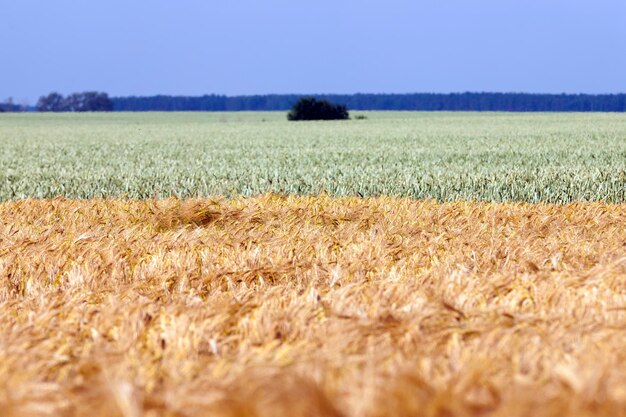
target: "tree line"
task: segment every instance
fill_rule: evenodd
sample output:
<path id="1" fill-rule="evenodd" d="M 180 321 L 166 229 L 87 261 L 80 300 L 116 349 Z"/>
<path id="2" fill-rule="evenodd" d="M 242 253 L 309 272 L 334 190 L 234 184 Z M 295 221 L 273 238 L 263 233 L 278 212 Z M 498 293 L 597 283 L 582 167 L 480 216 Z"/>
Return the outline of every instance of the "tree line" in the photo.
<path id="1" fill-rule="evenodd" d="M 500 111 L 523 112 L 626 112 L 626 94 L 605 94 L 601 95 L 581 94 L 539 94 L 517 93 L 455 93 L 447 94 L 423 93 L 415 94 L 353 94 L 349 95 L 327 94 L 315 95 L 316 99 L 345 104 L 350 110 L 394 110 L 417 111 Z M 167 96 L 163 95 L 142 97 L 112 97 L 113 111 L 285 111 L 290 109 L 303 95 L 288 94 L 290 95 L 262 95 L 240 96 L 209 95 L 199 96 Z"/>
<path id="2" fill-rule="evenodd" d="M 28 110 L 28 106 L 25 104 L 18 104 L 14 103 L 13 98 L 9 96 L 4 102 L 0 102 L 0 112 L 24 112 Z"/>
<path id="3" fill-rule="evenodd" d="M 626 94 L 539 94 L 517 93 L 454 93 L 448 94 L 426 93 L 414 94 L 353 94 L 349 95 L 327 94 L 315 95 L 315 99 L 344 104 L 349 110 L 394 110 L 417 111 L 498 111 L 521 112 L 626 112 Z M 35 108 L 15 104 L 9 99 L 0 104 L 0 112 L 35 110 L 40 111 L 69 111 L 73 112 L 96 111 L 288 111 L 303 96 L 294 94 L 276 95 L 227 96 L 223 95 L 181 96 L 110 97 L 105 93 L 93 92 L 73 93 L 65 97 L 58 93 L 51 93 L 40 98 Z"/>

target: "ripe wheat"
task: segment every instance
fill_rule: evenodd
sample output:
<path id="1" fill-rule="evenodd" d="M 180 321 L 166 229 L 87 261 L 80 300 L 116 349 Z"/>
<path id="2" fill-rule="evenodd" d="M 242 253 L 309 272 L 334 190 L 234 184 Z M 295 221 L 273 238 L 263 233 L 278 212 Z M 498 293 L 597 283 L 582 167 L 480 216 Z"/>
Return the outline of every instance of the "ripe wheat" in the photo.
<path id="1" fill-rule="evenodd" d="M 591 203 L 555 205 L 420 202 L 385 198 L 365 199 L 265 195 L 252 199 L 133 201 L 111 200 L 27 200 L 0 204 L 0 408 L 4 416 L 373 416 L 563 416 L 625 416 L 626 408 L 626 205 Z"/>

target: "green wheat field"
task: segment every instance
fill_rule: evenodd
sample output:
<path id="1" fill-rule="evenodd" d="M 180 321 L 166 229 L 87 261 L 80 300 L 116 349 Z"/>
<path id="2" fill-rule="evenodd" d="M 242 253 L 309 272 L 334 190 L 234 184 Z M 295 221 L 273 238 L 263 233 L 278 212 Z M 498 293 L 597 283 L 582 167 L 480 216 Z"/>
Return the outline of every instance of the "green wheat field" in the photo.
<path id="1" fill-rule="evenodd" d="M 120 113 L 98 114 L 8 114 L 0 116 L 0 200 L 63 196 L 70 198 L 120 197 L 125 198 L 199 197 L 217 195 L 250 197 L 269 192 L 281 194 L 347 196 L 386 196 L 455 201 L 459 200 L 549 202 L 598 201 L 617 203 L 626 201 L 626 114 L 556 114 L 353 112 L 352 116 L 365 115 L 368 119 L 333 122 L 287 122 L 284 113 L 256 113 Z"/>

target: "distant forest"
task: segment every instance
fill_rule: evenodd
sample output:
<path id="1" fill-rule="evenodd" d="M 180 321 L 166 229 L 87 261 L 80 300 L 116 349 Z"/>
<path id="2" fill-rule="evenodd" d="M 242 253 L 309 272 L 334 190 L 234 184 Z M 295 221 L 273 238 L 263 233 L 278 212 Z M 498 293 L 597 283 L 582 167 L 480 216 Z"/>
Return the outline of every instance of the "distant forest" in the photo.
<path id="1" fill-rule="evenodd" d="M 538 94 L 516 93 L 462 93 L 442 94 L 418 93 L 416 94 L 357 94 L 347 95 L 329 94 L 311 95 L 318 99 L 325 99 L 334 103 L 345 104 L 349 110 L 395 110 L 418 111 L 497 111 L 520 112 L 626 112 L 626 94 L 591 95 L 587 94 Z M 113 111 L 287 111 L 302 95 L 281 95 L 226 96 L 220 95 L 186 96 L 112 97 Z"/>
<path id="2" fill-rule="evenodd" d="M 346 105 L 349 110 L 452 111 L 493 111 L 516 112 L 626 112 L 626 94 L 605 94 L 601 95 L 579 94 L 482 93 L 455 93 L 447 94 L 425 93 L 413 94 L 324 94 L 308 95 L 319 100 L 324 99 L 337 104 Z M 37 111 L 280 111 L 288 111 L 303 95 L 294 94 L 282 95 L 275 94 L 269 95 L 232 96 L 216 95 L 192 96 L 169 96 L 163 95 L 139 97 L 117 97 L 109 98 L 106 93 L 84 92 L 64 97 L 55 92 L 40 98 L 36 106 L 16 105 L 10 98 L 0 104 L 0 112 Z"/>

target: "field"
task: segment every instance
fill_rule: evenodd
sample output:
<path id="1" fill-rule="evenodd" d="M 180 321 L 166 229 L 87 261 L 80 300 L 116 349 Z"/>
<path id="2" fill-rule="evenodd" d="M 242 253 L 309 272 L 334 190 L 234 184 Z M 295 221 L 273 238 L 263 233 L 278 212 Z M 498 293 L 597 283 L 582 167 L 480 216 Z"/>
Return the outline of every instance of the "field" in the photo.
<path id="1" fill-rule="evenodd" d="M 177 196 L 188 197 L 221 195 L 232 196 L 255 196 L 266 192 L 314 195 L 324 192 L 334 196 L 395 196 L 419 199 L 548 202 L 562 203 L 581 200 L 613 202 L 626 202 L 626 114 L 534 114 L 398 113 L 372 112 L 366 120 L 342 122 L 288 123 L 283 113 L 167 114 L 44 115 L 4 115 L 0 117 L 0 200 L 30 197 L 48 198 L 60 195 L 72 198 L 114 197 L 145 198 Z"/>
<path id="2" fill-rule="evenodd" d="M 0 406 L 0 416 L 224 417 L 597 416 L 626 416 L 626 116 L 599 114 L 455 114 L 367 113 L 367 120 L 332 123 L 287 123 L 281 113 L 214 114 L 0 115 Z"/>

